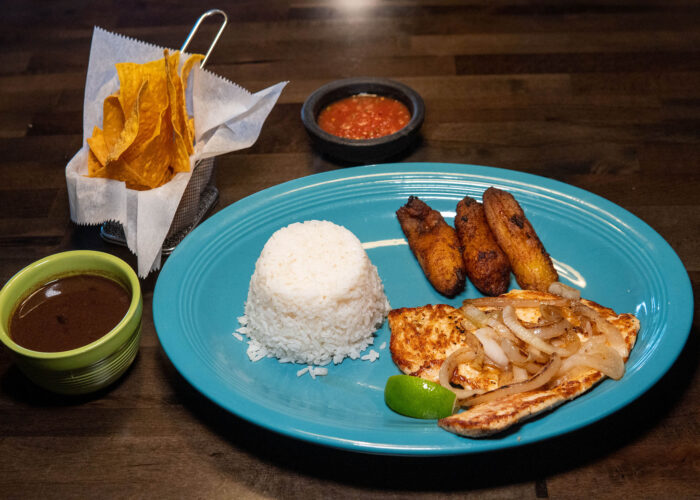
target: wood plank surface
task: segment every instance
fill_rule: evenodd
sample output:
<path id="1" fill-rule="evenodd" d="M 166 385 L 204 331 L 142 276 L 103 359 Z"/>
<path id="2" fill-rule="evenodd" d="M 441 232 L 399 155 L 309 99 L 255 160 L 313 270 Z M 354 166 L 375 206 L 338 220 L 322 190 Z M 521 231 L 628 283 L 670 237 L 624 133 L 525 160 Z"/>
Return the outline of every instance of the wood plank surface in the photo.
<path id="1" fill-rule="evenodd" d="M 554 178 L 602 196 L 639 216 L 669 242 L 685 265 L 697 297 L 700 283 L 700 2 L 685 0 L 554 1 L 500 0 L 328 0 L 258 1 L 220 2 L 231 20 L 207 66 L 254 93 L 280 81 L 290 81 L 253 147 L 218 157 L 219 210 L 253 193 L 292 179 L 349 166 L 315 152 L 299 119 L 302 102 L 320 85 L 345 76 L 391 77 L 413 87 L 426 101 L 426 117 L 418 143 L 394 161 L 448 162 L 494 166 Z M 583 429 L 536 444 L 486 454 L 432 458 L 372 456 L 334 450 L 280 436 L 229 414 L 195 391 L 174 368 L 158 341 L 151 316 L 156 272 L 142 281 L 145 305 L 141 347 L 135 363 L 118 383 L 97 395 L 68 399 L 47 393 L 30 383 L 13 363 L 7 349 L 0 350 L 0 498 L 700 498 L 700 348 L 697 301 L 689 340 L 675 364 L 646 394 L 618 412 Z M 102 249 L 137 264 L 127 249 L 102 242 L 97 227 L 81 227 L 71 223 L 63 168 L 82 144 L 83 96 L 93 25 L 162 46 L 179 47 L 205 6 L 200 2 L 11 0 L 2 4 L 0 33 L 0 284 L 35 259 L 67 249 Z M 192 51 L 203 50 L 217 28 L 206 23 Z"/>

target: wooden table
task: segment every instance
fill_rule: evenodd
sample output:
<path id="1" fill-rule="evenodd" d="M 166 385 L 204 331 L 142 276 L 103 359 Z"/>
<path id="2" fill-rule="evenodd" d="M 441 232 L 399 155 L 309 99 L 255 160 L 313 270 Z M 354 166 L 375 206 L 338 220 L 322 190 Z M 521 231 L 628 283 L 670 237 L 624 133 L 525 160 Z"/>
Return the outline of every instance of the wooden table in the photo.
<path id="1" fill-rule="evenodd" d="M 663 1 L 507 2 L 300 0 L 296 2 L 221 2 L 231 21 L 208 67 L 254 92 L 282 80 L 290 80 L 254 147 L 219 158 L 220 209 L 260 190 L 292 179 L 344 166 L 313 151 L 299 118 L 302 101 L 319 85 L 338 78 L 364 75 L 390 77 L 410 85 L 424 97 L 427 111 L 420 142 L 398 161 L 454 162 L 495 166 L 551 177 L 605 197 L 645 220 L 669 242 L 683 261 L 697 295 L 700 281 L 700 3 Z M 146 299 L 141 352 L 129 373 L 111 389 L 93 397 L 69 400 L 38 390 L 13 366 L 6 349 L 0 355 L 0 497 L 100 497 L 293 498 L 321 497 L 426 498 L 449 497 L 518 498 L 574 497 L 587 498 L 687 498 L 700 495 L 700 395 L 698 323 L 695 319 L 687 345 L 670 371 L 648 392 L 621 411 L 582 430 L 533 445 L 483 455 L 439 458 L 405 458 L 363 455 L 329 449 L 282 437 L 231 415 L 204 398 L 180 376 L 160 347 L 153 324 L 151 305 L 156 273 L 141 282 Z M 178 48 L 203 8 L 195 2 L 58 2 L 10 2 L 3 4 L 0 36 L 0 277 L 3 283 L 22 267 L 43 256 L 68 249 L 95 249 L 114 253 L 135 265 L 135 259 L 127 250 L 102 242 L 95 227 L 76 227 L 70 220 L 63 167 L 81 145 L 83 92 L 93 25 L 157 44 Z M 215 29 L 206 25 L 204 39 Z"/>

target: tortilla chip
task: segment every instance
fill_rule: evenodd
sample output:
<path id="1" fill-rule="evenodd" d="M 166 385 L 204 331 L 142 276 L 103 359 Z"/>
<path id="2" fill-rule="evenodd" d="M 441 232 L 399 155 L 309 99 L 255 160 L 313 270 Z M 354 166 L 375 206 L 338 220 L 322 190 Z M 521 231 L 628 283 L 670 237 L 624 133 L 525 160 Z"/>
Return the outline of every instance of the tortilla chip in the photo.
<path id="1" fill-rule="evenodd" d="M 139 129 L 139 101 L 149 82 L 143 81 L 140 86 L 136 100 L 132 104 L 132 110 L 127 114 L 125 114 L 126 118 L 123 128 L 113 148 L 109 150 L 107 157 L 107 163 L 117 161 L 128 147 L 133 143 L 137 136 Z"/>
<path id="2" fill-rule="evenodd" d="M 93 149 L 88 149 L 88 176 L 93 177 L 102 177 L 97 174 L 100 170 L 104 168 L 92 150 Z"/>
<path id="3" fill-rule="evenodd" d="M 112 94 L 105 99 L 103 106 L 103 132 L 104 140 L 107 150 L 113 149 L 124 126 L 125 119 L 117 94 Z"/>
<path id="4" fill-rule="evenodd" d="M 167 52 L 166 50 L 166 60 L 169 67 L 168 76 L 168 97 L 171 103 L 173 134 L 173 146 L 172 167 L 176 173 L 189 171 L 189 156 L 192 145 L 188 149 L 187 142 L 188 133 L 187 128 L 186 111 L 184 108 L 184 93 L 182 90 L 182 83 L 177 74 L 177 68 L 172 65 L 172 61 L 168 61 Z"/>

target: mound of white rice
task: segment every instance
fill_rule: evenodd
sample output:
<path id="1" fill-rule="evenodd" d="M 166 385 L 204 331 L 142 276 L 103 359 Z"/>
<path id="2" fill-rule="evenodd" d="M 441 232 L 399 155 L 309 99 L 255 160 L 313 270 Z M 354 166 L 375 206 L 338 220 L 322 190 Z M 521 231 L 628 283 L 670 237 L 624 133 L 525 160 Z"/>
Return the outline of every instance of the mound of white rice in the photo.
<path id="1" fill-rule="evenodd" d="M 250 283 L 247 301 L 245 306 L 244 331 L 249 338 L 248 356 L 255 361 L 265 356 L 276 357 L 282 362 L 292 362 L 323 366 L 329 362 L 340 363 L 346 356 L 356 360 L 367 346 L 373 343 L 373 334 L 382 323 L 390 308 L 376 268 L 370 261 L 357 237 L 347 229 L 327 221 L 307 221 L 292 224 L 275 232 L 266 243 L 258 259 Z"/>

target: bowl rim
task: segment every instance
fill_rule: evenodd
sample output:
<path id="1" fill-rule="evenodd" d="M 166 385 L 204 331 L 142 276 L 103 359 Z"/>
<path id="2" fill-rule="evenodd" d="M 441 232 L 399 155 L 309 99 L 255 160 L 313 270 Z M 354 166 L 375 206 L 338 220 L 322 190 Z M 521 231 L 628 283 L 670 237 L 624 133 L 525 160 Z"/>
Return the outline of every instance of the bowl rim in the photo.
<path id="1" fill-rule="evenodd" d="M 99 274 L 99 270 L 85 266 L 76 265 L 73 271 L 58 272 L 44 279 L 33 283 L 32 287 L 24 289 L 16 298 L 10 298 L 10 290 L 14 288 L 15 284 L 41 267 L 57 261 L 75 259 L 79 261 L 85 257 L 106 261 L 116 266 L 122 274 L 119 278 L 125 278 L 131 290 L 131 301 L 128 309 L 124 316 L 110 331 L 91 343 L 66 351 L 48 352 L 31 350 L 16 343 L 9 334 L 9 326 L 4 322 L 0 322 L 0 341 L 15 353 L 24 357 L 41 360 L 58 360 L 71 358 L 91 351 L 107 343 L 122 332 L 129 324 L 142 307 L 142 295 L 139 279 L 132 267 L 123 260 L 109 253 L 90 250 L 71 250 L 50 255 L 33 262 L 20 270 L 7 281 L 0 291 L 0 308 L 5 307 L 6 300 L 10 308 L 9 319 L 12 315 L 16 307 L 34 290 L 51 280 L 70 275 L 83 273 L 90 274 Z M 114 274 L 105 271 L 104 274 Z"/>
<path id="2" fill-rule="evenodd" d="M 404 83 L 383 77 L 353 77 L 331 81 L 321 86 L 309 95 L 302 106 L 301 117 L 303 123 L 308 132 L 327 142 L 333 143 L 338 146 L 368 148 L 390 143 L 416 132 L 422 126 L 425 116 L 425 104 L 419 93 Z M 328 133 L 319 126 L 314 111 L 315 103 L 331 92 L 340 90 L 345 87 L 358 86 L 362 85 L 383 87 L 397 91 L 402 94 L 411 102 L 413 109 L 411 113 L 411 118 L 407 124 L 396 132 L 380 137 L 369 139 L 352 139 L 341 137 Z M 361 94 L 363 91 L 355 91 L 347 94 L 347 96 Z M 344 98 L 340 96 L 337 100 Z"/>

